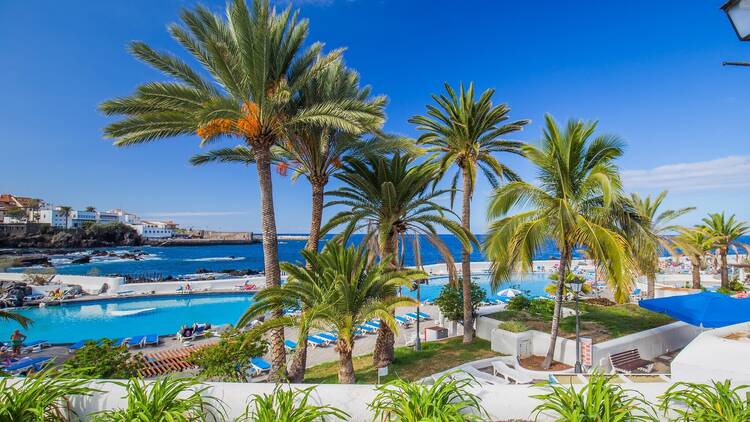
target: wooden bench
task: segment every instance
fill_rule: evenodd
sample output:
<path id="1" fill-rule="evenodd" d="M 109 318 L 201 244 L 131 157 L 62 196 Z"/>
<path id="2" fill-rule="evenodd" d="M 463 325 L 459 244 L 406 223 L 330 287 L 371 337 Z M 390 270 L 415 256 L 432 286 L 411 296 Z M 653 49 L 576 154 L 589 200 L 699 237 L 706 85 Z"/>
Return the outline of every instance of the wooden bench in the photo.
<path id="1" fill-rule="evenodd" d="M 654 362 L 642 359 L 637 349 L 631 349 L 620 353 L 610 354 L 610 361 L 615 372 L 626 373 L 637 371 L 649 373 L 653 370 Z"/>

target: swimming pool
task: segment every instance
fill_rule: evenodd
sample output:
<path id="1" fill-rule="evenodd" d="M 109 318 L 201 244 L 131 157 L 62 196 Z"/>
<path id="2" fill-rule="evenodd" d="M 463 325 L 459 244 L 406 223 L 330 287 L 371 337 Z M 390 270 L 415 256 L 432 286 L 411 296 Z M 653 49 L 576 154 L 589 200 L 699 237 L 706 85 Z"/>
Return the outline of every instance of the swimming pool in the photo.
<path id="1" fill-rule="evenodd" d="M 544 289 L 550 282 L 549 274 L 536 272 L 538 273 L 515 274 L 512 280 L 506 282 L 499 286 L 498 291 L 506 288 L 514 288 L 522 291 L 531 297 L 538 296 L 548 296 Z M 448 282 L 447 276 L 445 277 L 431 277 L 429 284 L 421 285 L 420 298 L 423 301 L 432 301 L 438 296 L 441 290 Z M 485 290 L 488 299 L 497 297 L 491 291 L 489 274 L 474 274 L 472 277 L 473 281 L 477 283 Z M 411 297 L 416 297 L 416 292 L 409 291 L 405 291 L 404 294 Z"/>
<path id="2" fill-rule="evenodd" d="M 196 322 L 217 325 L 229 323 L 235 324 L 253 300 L 253 295 L 248 293 L 226 293 L 228 294 L 183 295 L 102 300 L 74 303 L 38 308 L 22 309 L 19 313 L 33 320 L 33 324 L 24 332 L 30 340 L 46 340 L 52 343 L 72 343 L 80 340 L 91 339 L 127 337 L 145 334 L 175 334 L 182 325 L 190 325 Z M 7 341 L 14 329 L 18 327 L 16 323 L 5 321 L 0 323 L 0 340 Z M 154 310 L 134 315 L 117 316 L 125 311 L 141 310 L 154 307 Z"/>
<path id="3" fill-rule="evenodd" d="M 129 337 L 145 334 L 175 334 L 182 325 L 190 325 L 196 322 L 217 325 L 234 324 L 253 301 L 253 295 L 246 293 L 216 293 L 214 294 L 158 296 L 101 300 L 64 304 L 60 306 L 24 309 L 18 312 L 33 320 L 34 324 L 24 331 L 30 340 L 45 340 L 55 343 L 73 343 L 80 340 L 91 339 Z M 512 281 L 503 284 L 500 288 L 512 287 L 528 292 L 530 296 L 545 295 L 544 288 L 550 282 L 547 274 L 533 273 L 516 275 Z M 433 277 L 428 285 L 421 285 L 421 300 L 433 300 L 448 281 L 447 277 Z M 0 340 L 6 341 L 17 326 L 15 322 L 1 321 L 0 326 Z M 492 297 L 488 274 L 480 274 L 472 276 L 487 292 L 488 298 Z M 132 311 L 142 310 L 155 307 L 155 310 L 133 315 L 122 315 Z M 416 297 L 416 292 L 405 291 L 406 295 Z"/>

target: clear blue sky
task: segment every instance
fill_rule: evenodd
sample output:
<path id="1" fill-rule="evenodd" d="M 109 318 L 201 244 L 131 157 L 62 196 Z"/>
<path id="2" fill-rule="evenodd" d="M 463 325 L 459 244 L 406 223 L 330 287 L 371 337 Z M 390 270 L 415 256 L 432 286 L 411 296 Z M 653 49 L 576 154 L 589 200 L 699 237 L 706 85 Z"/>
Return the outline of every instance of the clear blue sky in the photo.
<path id="1" fill-rule="evenodd" d="M 545 111 L 562 120 L 572 117 L 600 120 L 600 130 L 622 136 L 629 146 L 621 164 L 628 189 L 647 194 L 670 188 L 669 206 L 697 205 L 700 211 L 684 219 L 685 223 L 697 221 L 702 212 L 726 209 L 749 219 L 747 195 L 750 184 L 750 153 L 748 147 L 750 68 L 721 67 L 722 60 L 750 60 L 750 43 L 739 43 L 719 7 L 722 1 L 514 1 L 322 0 L 295 2 L 311 22 L 311 40 L 322 40 L 330 48 L 347 46 L 346 60 L 377 93 L 389 95 L 387 131 L 416 135 L 407 118 L 423 111 L 431 93 L 440 92 L 443 82 L 475 81 L 480 88 L 496 87 L 496 101 L 510 103 L 513 118 L 529 118 L 534 121 L 517 139 L 536 142 Z M 186 160 L 199 149 L 197 138 L 182 138 L 126 149 L 116 149 L 100 136 L 107 121 L 95 108 L 104 99 L 129 93 L 140 83 L 161 78 L 159 74 L 129 56 L 124 49 L 129 40 L 143 40 L 157 48 L 184 54 L 165 32 L 165 25 L 176 20 L 180 9 L 194 2 L 173 0 L 83 1 L 29 1 L 0 2 L 0 78 L 2 133 L 0 137 L 0 190 L 80 207 L 94 205 L 101 209 L 120 207 L 154 217 L 172 217 L 180 223 L 213 228 L 259 230 L 257 178 L 254 169 L 237 166 L 190 167 Z M 309 189 L 303 179 L 294 184 L 279 176 L 274 182 L 280 232 L 304 232 L 308 228 Z M 488 184 L 478 186 L 474 205 L 473 228 L 482 233 Z M 534 176 L 527 163 L 509 157 L 505 160 L 525 177 Z M 221 10 L 224 2 L 206 2 Z"/>

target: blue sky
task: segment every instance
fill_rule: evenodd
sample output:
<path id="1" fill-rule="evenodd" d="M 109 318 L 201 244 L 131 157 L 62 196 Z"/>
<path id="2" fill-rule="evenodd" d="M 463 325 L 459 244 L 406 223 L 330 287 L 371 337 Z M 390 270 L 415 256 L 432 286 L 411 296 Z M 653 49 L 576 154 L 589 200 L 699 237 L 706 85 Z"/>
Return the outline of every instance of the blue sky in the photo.
<path id="1" fill-rule="evenodd" d="M 325 42 L 328 48 L 347 47 L 346 60 L 376 92 L 389 95 L 387 131 L 416 136 L 407 118 L 423 111 L 432 93 L 441 91 L 443 82 L 475 81 L 479 88 L 496 88 L 496 101 L 510 103 L 512 118 L 530 118 L 533 122 L 516 138 L 530 143 L 539 139 L 544 112 L 562 121 L 571 117 L 599 120 L 600 131 L 620 135 L 629 145 L 621 163 L 627 190 L 647 194 L 669 189 L 668 207 L 695 205 L 700 209 L 681 222 L 695 223 L 705 211 L 729 210 L 749 220 L 746 195 L 750 186 L 750 155 L 747 136 L 750 82 L 750 68 L 721 67 L 722 60 L 750 60 L 750 43 L 740 43 L 719 7 L 722 1 L 515 1 L 321 0 L 294 2 L 311 22 L 311 39 Z M 57 204 L 94 205 L 101 209 L 120 207 L 156 218 L 171 217 L 184 225 L 236 230 L 259 230 L 257 177 L 253 168 L 223 165 L 193 169 L 186 160 L 199 149 L 197 138 L 180 138 L 127 149 L 115 149 L 100 134 L 107 120 L 96 111 L 96 105 L 104 99 L 129 93 L 139 84 L 162 76 L 129 56 L 124 49 L 129 40 L 144 40 L 156 48 L 183 54 L 165 31 L 165 25 L 176 20 L 180 9 L 194 2 L 173 0 L 134 0 L 114 2 L 61 1 L 0 2 L 0 49 L 4 57 L 0 71 L 2 131 L 0 138 L 0 191 L 42 197 Z M 309 186 L 276 176 L 275 186 L 279 231 L 304 232 L 308 228 Z M 485 227 L 484 211 L 490 186 L 480 182 L 474 202 L 473 229 L 481 234 Z M 516 157 L 500 157 L 525 177 L 534 177 L 531 167 Z M 224 2 L 206 2 L 221 11 Z"/>

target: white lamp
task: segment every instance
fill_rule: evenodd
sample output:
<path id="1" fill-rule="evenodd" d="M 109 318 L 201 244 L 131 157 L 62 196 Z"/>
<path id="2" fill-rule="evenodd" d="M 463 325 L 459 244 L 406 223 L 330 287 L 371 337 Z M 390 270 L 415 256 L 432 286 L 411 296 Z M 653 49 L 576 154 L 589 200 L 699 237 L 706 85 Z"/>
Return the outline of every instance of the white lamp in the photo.
<path id="1" fill-rule="evenodd" d="M 750 41 L 750 0 L 728 0 L 721 8 L 727 15 L 738 37 L 742 41 Z"/>
<path id="2" fill-rule="evenodd" d="M 576 294 L 580 293 L 582 291 L 583 281 L 577 280 L 576 281 L 572 281 L 568 282 L 568 286 L 571 291 Z"/>

